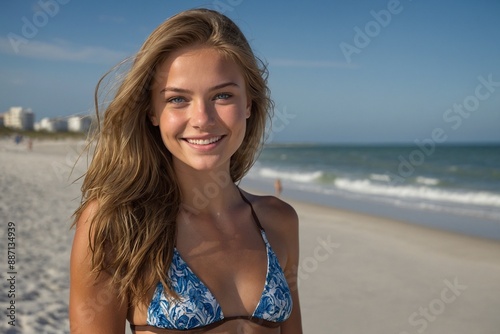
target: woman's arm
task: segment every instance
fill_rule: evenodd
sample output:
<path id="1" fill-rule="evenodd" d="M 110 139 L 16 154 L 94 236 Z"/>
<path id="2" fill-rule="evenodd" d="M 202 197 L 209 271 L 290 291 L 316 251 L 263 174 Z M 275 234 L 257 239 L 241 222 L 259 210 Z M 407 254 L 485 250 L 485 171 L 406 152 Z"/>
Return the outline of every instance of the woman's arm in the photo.
<path id="1" fill-rule="evenodd" d="M 294 209 L 287 205 L 287 209 L 282 211 L 285 216 L 282 221 L 286 221 L 286 228 L 283 229 L 284 239 L 287 246 L 288 256 L 286 266 L 284 269 L 285 275 L 290 289 L 293 302 L 292 315 L 281 325 L 281 333 L 286 334 L 302 334 L 302 329 L 301 314 L 297 281 L 298 277 L 299 257 L 299 228 L 298 217 Z"/>
<path id="2" fill-rule="evenodd" d="M 70 303 L 69 307 L 70 319 L 70 332 L 73 334 L 85 333 L 102 334 L 121 334 L 125 333 L 127 310 L 127 303 L 123 303 L 119 300 L 116 292 L 110 285 L 111 278 L 109 274 L 101 272 L 99 276 L 91 272 L 91 257 L 89 245 L 89 239 L 90 225 L 89 220 L 97 208 L 96 204 L 92 203 L 83 212 L 76 224 L 76 229 L 71 253 L 70 276 Z"/>

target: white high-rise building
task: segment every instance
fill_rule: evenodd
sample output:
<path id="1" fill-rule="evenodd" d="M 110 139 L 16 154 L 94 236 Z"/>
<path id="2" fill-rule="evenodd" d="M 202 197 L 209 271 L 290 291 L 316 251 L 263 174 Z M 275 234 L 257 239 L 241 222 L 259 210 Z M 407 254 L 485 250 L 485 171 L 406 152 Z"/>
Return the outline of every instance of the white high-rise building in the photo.
<path id="1" fill-rule="evenodd" d="M 38 131 L 59 132 L 68 130 L 68 123 L 66 119 L 62 118 L 43 118 L 39 122 L 35 124 L 35 129 Z"/>
<path id="2" fill-rule="evenodd" d="M 87 132 L 90 128 L 91 124 L 91 120 L 92 121 L 90 116 L 73 116 L 68 118 L 68 131 L 73 132 Z"/>
<path id="3" fill-rule="evenodd" d="M 34 126 L 34 114 L 31 109 L 27 108 L 19 107 L 11 107 L 4 115 L 4 123 L 5 127 L 22 130 L 33 130 Z"/>

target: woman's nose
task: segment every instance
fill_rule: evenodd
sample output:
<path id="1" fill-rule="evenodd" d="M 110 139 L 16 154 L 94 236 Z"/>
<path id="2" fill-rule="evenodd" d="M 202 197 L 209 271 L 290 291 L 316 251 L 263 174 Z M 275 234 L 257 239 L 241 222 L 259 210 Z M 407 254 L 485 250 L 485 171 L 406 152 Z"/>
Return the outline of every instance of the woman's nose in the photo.
<path id="1" fill-rule="evenodd" d="M 215 109 L 213 103 L 209 103 L 212 101 L 199 100 L 194 103 L 191 118 L 191 122 L 192 126 L 198 128 L 202 129 L 210 127 L 215 124 Z"/>

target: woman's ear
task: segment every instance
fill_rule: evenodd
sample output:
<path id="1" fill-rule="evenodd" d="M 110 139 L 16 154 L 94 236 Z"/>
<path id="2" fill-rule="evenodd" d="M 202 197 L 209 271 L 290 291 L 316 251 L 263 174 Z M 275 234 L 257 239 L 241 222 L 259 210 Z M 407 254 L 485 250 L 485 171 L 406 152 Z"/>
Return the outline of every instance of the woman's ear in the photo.
<path id="1" fill-rule="evenodd" d="M 247 103 L 246 112 L 246 116 L 247 120 L 251 115 L 251 112 L 252 102 L 250 99 Z"/>
<path id="2" fill-rule="evenodd" d="M 148 116 L 153 126 L 159 126 L 159 123 L 157 118 L 155 114 L 153 113 L 148 113 Z"/>

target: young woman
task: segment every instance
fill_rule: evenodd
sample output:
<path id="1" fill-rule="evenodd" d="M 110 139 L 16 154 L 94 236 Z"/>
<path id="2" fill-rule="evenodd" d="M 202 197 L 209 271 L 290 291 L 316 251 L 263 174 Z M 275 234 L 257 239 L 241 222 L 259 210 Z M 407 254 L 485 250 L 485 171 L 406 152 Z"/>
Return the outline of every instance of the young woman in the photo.
<path id="1" fill-rule="evenodd" d="M 176 333 L 180 332 L 227 333 L 302 333 L 297 284 L 298 250 L 298 218 L 293 208 L 275 197 L 250 195 L 236 185 L 252 165 L 263 140 L 265 125 L 272 107 L 266 80 L 266 70 L 254 55 L 247 41 L 237 26 L 221 13 L 200 9 L 183 12 L 167 20 L 150 35 L 137 55 L 133 65 L 105 112 L 92 160 L 82 186 L 83 202 L 75 214 L 76 229 L 71 257 L 70 320 L 72 333 L 124 333 L 127 319 L 135 333 Z"/>

